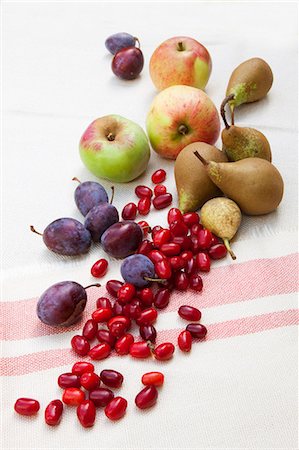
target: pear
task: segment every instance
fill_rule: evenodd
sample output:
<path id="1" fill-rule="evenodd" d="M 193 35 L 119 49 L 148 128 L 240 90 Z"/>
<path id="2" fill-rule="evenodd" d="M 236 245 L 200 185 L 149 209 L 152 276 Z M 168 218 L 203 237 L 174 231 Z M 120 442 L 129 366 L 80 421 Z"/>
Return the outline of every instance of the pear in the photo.
<path id="1" fill-rule="evenodd" d="M 218 197 L 210 200 L 203 205 L 200 212 L 201 222 L 203 226 L 219 237 L 222 238 L 225 245 L 233 260 L 237 258 L 231 249 L 230 245 L 230 241 L 236 233 L 241 223 L 242 215 L 239 206 L 231 199 L 223 197 Z"/>
<path id="2" fill-rule="evenodd" d="M 204 165 L 210 178 L 221 190 L 225 195 L 237 203 L 243 213 L 250 215 L 257 215 L 270 213 L 276 209 L 281 201 L 283 196 L 284 184 L 281 175 L 274 165 L 265 159 L 257 158 L 247 158 L 234 162 L 220 163 L 211 161 L 211 162 L 206 161 L 197 151 L 195 155 Z"/>
<path id="3" fill-rule="evenodd" d="M 260 58 L 252 58 L 245 61 L 235 68 L 230 77 L 226 92 L 226 96 L 225 103 L 230 102 L 230 106 L 232 114 L 232 123 L 234 123 L 233 115 L 235 107 L 245 103 L 255 102 L 265 97 L 273 84 L 273 74 L 271 69 L 267 62 Z"/>
<path id="4" fill-rule="evenodd" d="M 188 212 L 195 211 L 202 206 L 205 202 L 211 198 L 222 195 L 219 189 L 210 179 L 203 165 L 196 164 L 194 160 L 194 151 L 197 150 L 204 156 L 205 160 L 210 161 L 210 160 L 222 162 L 228 161 L 226 155 L 214 146 L 201 142 L 196 142 L 188 145 L 180 152 L 175 162 L 174 172 L 178 195 L 179 207 L 183 213 Z"/>

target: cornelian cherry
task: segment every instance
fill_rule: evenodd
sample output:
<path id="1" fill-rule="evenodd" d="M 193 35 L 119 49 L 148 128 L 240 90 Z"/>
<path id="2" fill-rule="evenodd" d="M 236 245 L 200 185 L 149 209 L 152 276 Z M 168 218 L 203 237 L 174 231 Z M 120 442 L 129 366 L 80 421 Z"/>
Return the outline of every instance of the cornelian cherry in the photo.
<path id="1" fill-rule="evenodd" d="M 89 392 L 89 399 L 94 403 L 96 407 L 104 407 L 114 398 L 114 394 L 110 389 L 106 388 L 98 388 Z"/>
<path id="2" fill-rule="evenodd" d="M 132 334 L 128 333 L 126 334 L 125 334 L 118 339 L 115 344 L 115 351 L 120 355 L 125 355 L 129 354 L 131 345 L 134 343 L 134 338 Z"/>
<path id="3" fill-rule="evenodd" d="M 199 252 L 196 256 L 195 258 L 197 270 L 204 272 L 209 272 L 210 270 L 210 258 L 207 254 L 203 252 Z"/>
<path id="4" fill-rule="evenodd" d="M 143 374 L 141 379 L 142 383 L 146 386 L 152 385 L 157 387 L 163 385 L 164 381 L 164 375 L 160 372 L 149 372 L 144 374 Z"/>
<path id="5" fill-rule="evenodd" d="M 64 373 L 58 376 L 58 385 L 63 389 L 64 389 L 71 387 L 81 388 L 80 378 L 79 376 L 73 373 Z"/>
<path id="6" fill-rule="evenodd" d="M 109 345 L 112 349 L 114 347 L 116 340 L 115 336 L 112 335 L 109 330 L 103 329 L 99 329 L 97 333 L 97 339 L 98 339 L 100 343 L 105 343 Z"/>
<path id="7" fill-rule="evenodd" d="M 160 288 L 162 289 L 158 289 L 155 295 L 154 300 L 154 306 L 159 309 L 163 309 L 167 307 L 169 303 L 170 297 L 170 290 L 166 288 Z"/>
<path id="8" fill-rule="evenodd" d="M 81 389 L 77 388 L 66 388 L 63 393 L 62 398 L 63 403 L 64 403 L 71 406 L 76 406 L 83 402 L 85 398 L 85 394 Z"/>
<path id="9" fill-rule="evenodd" d="M 180 254 L 181 250 L 181 248 L 179 244 L 172 242 L 168 242 L 170 243 L 166 243 L 160 246 L 160 250 L 164 255 L 169 256 L 176 256 Z"/>
<path id="10" fill-rule="evenodd" d="M 119 302 L 122 304 L 124 304 L 130 302 L 136 294 L 136 290 L 134 285 L 130 283 L 124 283 L 123 286 L 121 286 L 117 293 L 117 297 Z"/>
<path id="11" fill-rule="evenodd" d="M 168 360 L 172 357 L 175 350 L 174 344 L 167 342 L 159 345 L 155 348 L 153 353 L 155 358 L 162 361 Z"/>
<path id="12" fill-rule="evenodd" d="M 225 257 L 227 253 L 227 250 L 224 244 L 217 243 L 217 244 L 212 245 L 209 250 L 208 253 L 211 259 L 216 260 L 221 259 Z"/>
<path id="13" fill-rule="evenodd" d="M 84 361 L 79 361 L 75 363 L 72 368 L 72 373 L 73 373 L 80 376 L 84 373 L 87 372 L 93 372 L 94 370 L 94 366 L 92 363 Z"/>
<path id="14" fill-rule="evenodd" d="M 191 323 L 187 325 L 186 330 L 190 332 L 193 338 L 202 339 L 206 336 L 207 332 L 207 330 L 205 326 L 201 324 L 197 323 Z"/>
<path id="15" fill-rule="evenodd" d="M 94 320 L 92 319 L 88 319 L 90 320 L 87 320 L 83 328 L 82 332 L 83 338 L 84 336 L 87 340 L 91 340 L 95 338 L 98 328 L 97 322 Z"/>
<path id="16" fill-rule="evenodd" d="M 197 291 L 198 292 L 202 291 L 203 285 L 202 279 L 199 274 L 195 273 L 194 273 L 190 275 L 189 280 L 189 287 L 193 290 Z"/>
<path id="17" fill-rule="evenodd" d="M 96 307 L 97 309 L 102 308 L 112 308 L 112 306 L 111 302 L 108 298 L 102 297 L 101 297 L 97 299 L 96 303 Z"/>
<path id="18" fill-rule="evenodd" d="M 38 401 L 34 399 L 28 398 L 20 398 L 18 399 L 17 399 L 14 405 L 14 408 L 17 413 L 21 415 L 27 416 L 31 416 L 36 414 L 39 410 L 40 409 L 40 405 Z"/>
<path id="19" fill-rule="evenodd" d="M 176 272 L 174 276 L 174 285 L 175 289 L 182 291 L 188 290 L 187 289 L 189 285 L 189 281 L 188 277 L 186 273 L 182 271 L 178 271 L 180 272 Z"/>
<path id="20" fill-rule="evenodd" d="M 155 327 L 152 325 L 141 325 L 139 328 L 139 333 L 141 337 L 144 341 L 149 341 L 154 343 L 156 339 L 157 333 Z"/>
<path id="21" fill-rule="evenodd" d="M 127 407 L 127 400 L 122 397 L 118 396 L 119 397 L 115 397 L 109 402 L 104 411 L 106 416 L 111 420 L 117 420 L 121 419 L 124 415 L 126 411 Z"/>
<path id="22" fill-rule="evenodd" d="M 59 424 L 60 423 L 63 411 L 63 403 L 58 399 L 54 400 L 52 400 L 47 406 L 45 410 L 45 415 L 44 413 L 46 423 L 51 426 L 55 426 Z"/>
<path id="23" fill-rule="evenodd" d="M 174 271 L 182 269 L 185 267 L 185 263 L 184 259 L 180 256 L 173 256 L 169 258 L 169 261 L 171 266 Z"/>
<path id="24" fill-rule="evenodd" d="M 151 179 L 154 184 L 159 184 L 165 181 L 166 177 L 166 173 L 165 170 L 161 169 L 159 169 L 153 173 Z"/>
<path id="25" fill-rule="evenodd" d="M 191 228 L 194 224 L 198 224 L 199 222 L 199 217 L 197 213 L 195 212 L 191 212 L 183 214 L 183 219 L 184 223 L 189 227 L 187 228 Z"/>
<path id="26" fill-rule="evenodd" d="M 137 250 L 138 255 L 139 254 L 143 254 L 147 256 L 150 251 L 154 249 L 154 243 L 148 240 L 143 240 L 139 246 Z"/>
<path id="27" fill-rule="evenodd" d="M 108 266 L 108 262 L 105 258 L 99 260 L 94 263 L 91 269 L 91 273 L 93 277 L 99 278 L 104 276 L 107 272 Z"/>
<path id="28" fill-rule="evenodd" d="M 199 321 L 201 318 L 201 313 L 197 308 L 187 305 L 181 305 L 178 311 L 179 316 L 184 319 L 190 321 Z"/>
<path id="29" fill-rule="evenodd" d="M 201 229 L 203 230 L 199 230 L 198 235 L 198 244 L 201 250 L 202 249 L 209 249 L 211 245 L 212 241 L 212 236 L 213 238 L 211 231 L 210 231 L 206 229 Z"/>
<path id="30" fill-rule="evenodd" d="M 179 221 L 183 221 L 183 216 L 181 212 L 178 208 L 171 208 L 168 212 L 167 218 L 168 224 L 171 224 L 172 222 Z"/>
<path id="31" fill-rule="evenodd" d="M 119 372 L 114 370 L 107 370 L 107 369 L 101 371 L 100 376 L 101 380 L 106 386 L 114 388 L 119 388 L 122 384 L 124 379 L 123 375 Z"/>
<path id="32" fill-rule="evenodd" d="M 112 309 L 110 308 L 99 308 L 92 313 L 92 319 L 97 323 L 106 322 L 112 317 L 113 313 Z"/>
<path id="33" fill-rule="evenodd" d="M 92 372 L 86 372 L 81 375 L 80 380 L 81 386 L 85 388 L 86 390 L 90 391 L 99 387 L 100 385 L 101 380 L 99 376 L 96 373 Z"/>
<path id="34" fill-rule="evenodd" d="M 151 351 L 149 346 L 147 342 L 143 341 L 137 341 L 139 342 L 135 342 L 131 345 L 130 350 L 129 352 L 132 357 L 137 358 L 146 358 L 150 356 L 151 355 Z"/>
<path id="35" fill-rule="evenodd" d="M 159 184 L 154 187 L 154 194 L 157 198 L 160 195 L 166 194 L 167 190 L 166 186 L 162 185 L 163 184 Z"/>
<path id="36" fill-rule="evenodd" d="M 154 296 L 153 292 L 151 288 L 144 288 L 137 292 L 138 297 L 143 305 L 147 307 L 153 306 L 152 305 L 154 297 Z"/>
<path id="37" fill-rule="evenodd" d="M 147 255 L 148 257 L 154 264 L 162 261 L 166 259 L 166 256 L 160 251 L 155 249 L 155 250 L 150 251 L 148 255 Z"/>
<path id="38" fill-rule="evenodd" d="M 172 222 L 171 221 L 169 228 L 173 237 L 182 236 L 187 236 L 188 232 L 188 228 L 182 220 L 177 220 Z"/>
<path id="39" fill-rule="evenodd" d="M 121 215 L 123 220 L 135 220 L 137 213 L 137 207 L 135 203 L 131 202 L 131 203 L 126 204 L 123 209 Z"/>
<path id="40" fill-rule="evenodd" d="M 153 200 L 153 204 L 154 208 L 158 210 L 163 209 L 169 206 L 172 202 L 172 195 L 169 193 L 165 193 L 154 198 Z"/>
<path id="41" fill-rule="evenodd" d="M 180 245 L 182 250 L 186 251 L 190 250 L 192 246 L 192 242 L 190 237 L 188 236 L 175 236 L 172 238 L 172 242 Z"/>
<path id="42" fill-rule="evenodd" d="M 139 214 L 143 215 L 147 215 L 149 213 L 151 205 L 151 199 L 148 197 L 143 197 L 139 200 L 138 205 L 138 210 Z"/>
<path id="43" fill-rule="evenodd" d="M 78 405 L 77 410 L 77 416 L 81 424 L 84 428 L 88 428 L 93 426 L 95 422 L 96 414 L 96 409 L 94 403 L 90 400 L 85 400 L 80 404 Z"/>
<path id="44" fill-rule="evenodd" d="M 150 228 L 149 224 L 145 221 L 141 221 L 137 222 L 140 227 L 141 227 L 143 232 L 143 236 L 146 237 L 148 234 L 150 230 Z"/>
<path id="45" fill-rule="evenodd" d="M 191 350 L 192 344 L 192 336 L 190 332 L 186 330 L 184 330 L 179 334 L 178 339 L 178 345 L 181 351 L 188 352 Z"/>
<path id="46" fill-rule="evenodd" d="M 169 242 L 171 238 L 171 234 L 170 230 L 166 229 L 162 229 L 158 231 L 153 235 L 153 242 L 155 247 L 160 247 L 164 244 L 168 243 Z"/>
<path id="47" fill-rule="evenodd" d="M 92 360 L 99 360 L 104 359 L 108 357 L 111 351 L 111 346 L 106 343 L 100 343 L 91 348 L 88 354 Z"/>
<path id="48" fill-rule="evenodd" d="M 85 337 L 79 335 L 75 335 L 71 340 L 71 345 L 73 349 L 78 355 L 83 356 L 87 355 L 90 349 L 90 345 L 88 341 Z"/>
<path id="49" fill-rule="evenodd" d="M 146 197 L 151 198 L 153 194 L 153 193 L 152 189 L 146 186 L 142 185 L 138 185 L 135 189 L 135 193 L 137 197 L 141 198 Z"/>
<path id="50" fill-rule="evenodd" d="M 117 297 L 117 293 L 119 289 L 124 283 L 120 281 L 116 280 L 109 280 L 106 284 L 106 288 L 109 294 L 114 297 L 116 298 Z"/>
<path id="51" fill-rule="evenodd" d="M 158 314 L 156 309 L 152 308 L 147 308 L 142 311 L 139 317 L 136 321 L 137 325 L 150 325 L 154 323 L 156 321 L 157 317 Z"/>
<path id="52" fill-rule="evenodd" d="M 140 409 L 146 409 L 151 407 L 156 403 L 158 396 L 158 392 L 155 386 L 153 385 L 149 385 L 151 386 L 147 386 L 140 391 L 135 398 L 135 402 L 136 406 Z"/>
<path id="53" fill-rule="evenodd" d="M 168 260 L 166 259 L 163 260 L 158 262 L 154 264 L 156 275 L 157 273 L 158 278 L 164 279 L 168 279 L 171 278 L 172 274 L 172 271 L 171 266 Z"/>

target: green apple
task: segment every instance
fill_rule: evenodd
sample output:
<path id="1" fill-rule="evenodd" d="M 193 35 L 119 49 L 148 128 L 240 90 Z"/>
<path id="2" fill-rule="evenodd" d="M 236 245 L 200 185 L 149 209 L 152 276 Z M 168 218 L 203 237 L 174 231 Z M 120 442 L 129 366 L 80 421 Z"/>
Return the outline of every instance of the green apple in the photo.
<path id="1" fill-rule="evenodd" d="M 147 167 L 150 156 L 150 148 L 146 134 L 140 126 L 132 121 L 118 115 L 107 115 L 93 121 L 88 127 L 81 138 L 80 143 L 80 155 L 83 162 L 88 169 L 95 175 L 100 178 L 104 178 L 114 182 L 128 182 L 133 180 L 143 173 Z"/>

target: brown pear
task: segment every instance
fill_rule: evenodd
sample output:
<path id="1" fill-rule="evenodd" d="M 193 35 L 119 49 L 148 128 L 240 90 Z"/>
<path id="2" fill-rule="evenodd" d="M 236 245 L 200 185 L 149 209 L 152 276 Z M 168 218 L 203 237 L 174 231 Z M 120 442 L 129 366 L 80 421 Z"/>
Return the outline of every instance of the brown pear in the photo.
<path id="1" fill-rule="evenodd" d="M 198 150 L 204 157 L 208 161 L 212 160 L 214 161 L 223 162 L 227 161 L 226 155 L 214 146 L 201 142 L 196 142 L 188 145 L 180 152 L 175 162 L 174 171 L 180 209 L 183 213 L 188 212 L 195 211 L 201 207 L 206 201 L 214 197 L 221 195 L 221 192 L 217 186 L 211 181 L 203 165 L 204 164 L 197 164 L 194 160 L 194 151 Z"/>
<path id="2" fill-rule="evenodd" d="M 239 207 L 233 200 L 223 197 L 218 197 L 210 200 L 203 205 L 200 212 L 201 222 L 203 226 L 222 239 L 233 260 L 237 258 L 231 249 L 230 245 L 230 241 L 236 233 L 241 223 L 242 215 Z"/>
<path id="3" fill-rule="evenodd" d="M 240 127 L 232 125 L 227 128 L 224 128 L 221 135 L 223 144 L 222 149 L 226 154 L 229 161 L 237 161 L 244 158 L 255 157 L 265 159 L 271 162 L 272 158 L 270 145 L 263 133 L 255 129 L 247 127 Z"/>
<path id="4" fill-rule="evenodd" d="M 243 213 L 250 215 L 257 215 L 270 213 L 276 209 L 282 200 L 284 187 L 283 179 L 277 168 L 265 159 L 257 158 L 247 158 L 234 162 L 220 163 L 211 161 L 211 162 L 206 161 L 197 151 L 195 155 L 204 165 L 210 178 L 226 196 L 235 201 L 241 209 Z"/>

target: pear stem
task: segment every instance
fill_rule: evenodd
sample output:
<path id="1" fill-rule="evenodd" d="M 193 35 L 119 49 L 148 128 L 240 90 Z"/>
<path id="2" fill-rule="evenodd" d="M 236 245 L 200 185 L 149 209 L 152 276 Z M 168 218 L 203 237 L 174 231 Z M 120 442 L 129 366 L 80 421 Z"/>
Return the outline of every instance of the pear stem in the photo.
<path id="1" fill-rule="evenodd" d="M 225 107 L 228 102 L 234 99 L 234 94 L 231 94 L 226 97 L 225 98 L 221 104 L 220 111 L 223 121 L 227 130 L 228 129 L 231 128 L 226 119 L 225 111 Z M 233 115 L 232 118 L 232 125 L 234 124 L 233 119 Z"/>
<path id="2" fill-rule="evenodd" d="M 233 103 L 231 106 L 230 104 L 231 114 L 231 125 L 234 125 L 234 113 L 235 109 Z"/>
<path id="3" fill-rule="evenodd" d="M 35 226 L 30 225 L 30 230 L 35 233 L 41 236 L 43 235 L 43 234 L 37 231 L 34 227 Z"/>
<path id="4" fill-rule="evenodd" d="M 81 182 L 77 177 L 73 177 L 72 180 L 73 181 L 77 181 L 80 185 L 81 183 Z"/>
<path id="5" fill-rule="evenodd" d="M 92 284 L 85 287 L 84 288 L 85 290 L 91 287 L 101 287 L 101 284 L 97 283 L 96 284 Z"/>
<path id="6" fill-rule="evenodd" d="M 136 45 L 137 43 L 137 48 L 140 48 L 140 42 L 138 38 L 136 37 L 134 37 L 135 43 Z"/>
<path id="7" fill-rule="evenodd" d="M 114 186 L 111 186 L 112 193 L 110 201 L 110 204 L 112 204 L 114 197 L 115 190 Z"/>
<path id="8" fill-rule="evenodd" d="M 224 244 L 232 259 L 235 260 L 236 258 L 236 257 L 230 246 L 230 243 L 228 239 L 226 238 L 223 239 Z"/>
<path id="9" fill-rule="evenodd" d="M 201 156 L 197 150 L 194 152 L 194 155 L 201 161 L 204 166 L 207 166 L 208 164 L 208 162 Z"/>

